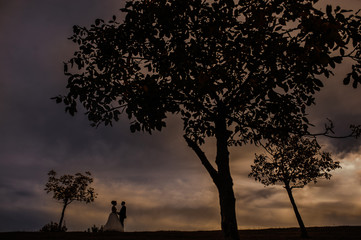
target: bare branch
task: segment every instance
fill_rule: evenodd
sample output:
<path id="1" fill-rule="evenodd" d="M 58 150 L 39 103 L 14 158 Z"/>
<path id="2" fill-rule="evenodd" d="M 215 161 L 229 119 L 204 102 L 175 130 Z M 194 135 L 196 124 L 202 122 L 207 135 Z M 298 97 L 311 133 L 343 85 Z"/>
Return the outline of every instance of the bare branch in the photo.
<path id="1" fill-rule="evenodd" d="M 218 173 L 215 169 L 210 163 L 205 154 L 200 148 L 197 143 L 185 135 L 184 134 L 184 139 L 185 139 L 189 147 L 193 149 L 193 150 L 197 155 L 208 172 L 214 181 L 216 182 L 218 177 Z"/>
<path id="2" fill-rule="evenodd" d="M 323 136 L 336 139 L 342 139 L 351 137 L 356 138 L 356 139 L 360 137 L 361 133 L 361 125 L 350 125 L 350 133 L 346 135 L 336 136 L 334 130 L 334 126 L 333 122 L 329 119 L 327 119 L 329 123 L 328 124 L 326 123 L 324 127 L 325 128 L 324 132 L 318 133 L 313 133 L 315 134 L 310 133 L 309 136 L 315 137 L 319 136 Z"/>

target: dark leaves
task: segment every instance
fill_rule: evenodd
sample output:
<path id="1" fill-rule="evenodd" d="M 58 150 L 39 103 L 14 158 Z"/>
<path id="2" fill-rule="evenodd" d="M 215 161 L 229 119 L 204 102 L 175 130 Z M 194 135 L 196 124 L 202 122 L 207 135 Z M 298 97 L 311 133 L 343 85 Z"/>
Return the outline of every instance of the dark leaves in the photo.
<path id="1" fill-rule="evenodd" d="M 199 143 L 207 137 L 214 136 L 214 120 L 221 111 L 220 102 L 225 110 L 228 127 L 233 132 L 229 140 L 229 144 L 239 144 L 249 141 L 256 142 L 263 138 L 267 138 L 278 132 L 305 132 L 309 123 L 306 113 L 306 107 L 314 104 L 314 94 L 324 87 L 323 78 L 332 76 L 331 68 L 335 68 L 347 57 L 358 62 L 361 50 L 356 46 L 361 38 L 359 33 L 360 21 L 356 16 L 344 16 L 345 11 L 338 7 L 334 9 L 329 5 L 324 12 L 315 9 L 313 5 L 307 1 L 241 1 L 236 5 L 226 1 L 213 2 L 194 0 L 175 1 L 128 1 L 122 11 L 125 16 L 120 23 L 115 14 L 107 24 L 102 19 L 95 19 L 95 24 L 89 28 L 74 26 L 71 40 L 79 46 L 73 57 L 64 64 L 64 72 L 68 79 L 68 95 L 54 98 L 57 103 L 65 103 L 66 112 L 73 115 L 77 112 L 77 103 L 81 103 L 93 126 L 110 125 L 124 113 L 130 120 L 130 130 L 151 132 L 165 127 L 165 120 L 169 114 L 180 114 L 183 121 L 186 134 Z M 356 64 L 352 73 L 345 78 L 344 84 L 349 84 L 353 78 L 353 88 L 360 82 L 360 73 Z M 354 49 L 348 49 L 348 42 L 356 44 Z"/>
<path id="2" fill-rule="evenodd" d="M 88 186 L 93 182 L 93 179 L 90 172 L 85 172 L 85 174 L 77 173 L 74 175 L 64 175 L 57 178 L 56 175 L 57 175 L 55 171 L 51 170 L 48 174 L 49 177 L 44 190 L 48 193 L 53 193 L 53 198 L 64 203 L 69 204 L 74 201 L 86 202 L 87 203 L 93 202 L 97 195 L 92 187 Z"/>
<path id="3" fill-rule="evenodd" d="M 346 85 L 348 85 L 350 83 L 351 75 L 352 74 L 348 74 L 346 78 L 343 80 L 343 84 Z"/>
<path id="4" fill-rule="evenodd" d="M 329 179 L 331 176 L 330 171 L 340 168 L 339 162 L 333 162 L 329 153 L 320 151 L 321 148 L 315 139 L 310 139 L 294 136 L 293 137 L 284 139 L 275 139 L 275 141 L 270 141 L 265 147 L 270 155 L 257 155 L 252 166 L 252 170 L 249 176 L 254 178 L 265 185 L 273 185 L 277 183 L 280 183 L 291 188 L 301 188 L 311 182 L 316 183 L 318 178 L 324 178 Z"/>

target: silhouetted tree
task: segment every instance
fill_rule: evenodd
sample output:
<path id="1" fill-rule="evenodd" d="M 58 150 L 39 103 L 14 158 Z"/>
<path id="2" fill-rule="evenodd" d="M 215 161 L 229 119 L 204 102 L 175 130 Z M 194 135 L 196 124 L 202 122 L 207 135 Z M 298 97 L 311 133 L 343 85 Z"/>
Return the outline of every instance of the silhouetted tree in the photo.
<path id="1" fill-rule="evenodd" d="M 352 72 L 344 78 L 347 85 L 352 77 L 355 88 L 360 80 L 360 18 L 340 8 L 327 7 L 325 12 L 314 8 L 315 0 L 247 0 L 243 1 L 223 0 L 129 0 L 123 9 L 124 19 L 119 23 L 115 16 L 108 22 L 98 18 L 90 28 L 73 26 L 74 35 L 70 39 L 80 46 L 72 58 L 63 65 L 68 80 L 68 95 L 55 97 L 56 102 L 66 104 L 65 110 L 73 116 L 77 111 L 77 103 L 82 104 L 93 127 L 100 124 L 111 125 L 123 112 L 130 120 L 130 130 L 151 132 L 166 127 L 166 119 L 169 114 L 179 114 L 184 122 L 184 138 L 200 159 L 218 189 L 221 209 L 221 225 L 226 239 L 239 239 L 235 210 L 235 199 L 229 165 L 229 146 L 240 145 L 291 132 L 306 134 L 309 124 L 305 109 L 314 103 L 314 93 L 324 85 L 321 80 L 332 75 L 332 67 L 349 57 L 353 62 Z M 216 137 L 216 155 L 215 164 L 211 163 L 200 147 L 208 137 Z"/>
<path id="2" fill-rule="evenodd" d="M 64 218 L 65 210 L 68 205 L 74 201 L 84 202 L 88 203 L 93 202 L 97 195 L 94 191 L 94 188 L 89 186 L 93 181 L 93 179 L 90 172 L 85 172 L 85 174 L 77 173 L 74 175 L 64 175 L 57 178 L 55 170 L 51 170 L 48 174 L 49 177 L 44 190 L 48 193 L 53 193 L 53 198 L 63 203 L 63 207 L 60 220 L 58 225 L 60 231 L 62 228 L 62 223 Z"/>
<path id="3" fill-rule="evenodd" d="M 339 162 L 334 162 L 328 152 L 321 152 L 320 149 L 321 148 L 315 139 L 301 138 L 297 136 L 294 136 L 286 140 L 280 140 L 267 145 L 265 148 L 269 154 L 269 156 L 264 154 L 256 155 L 249 177 L 252 177 L 266 186 L 281 183 L 287 191 L 290 200 L 298 222 L 301 230 L 301 236 L 304 238 L 309 238 L 304 224 L 294 199 L 292 192 L 293 188 L 302 188 L 309 183 L 312 182 L 316 183 L 318 178 L 323 178 L 330 179 L 331 175 L 329 172 L 338 168 L 340 168 Z"/>

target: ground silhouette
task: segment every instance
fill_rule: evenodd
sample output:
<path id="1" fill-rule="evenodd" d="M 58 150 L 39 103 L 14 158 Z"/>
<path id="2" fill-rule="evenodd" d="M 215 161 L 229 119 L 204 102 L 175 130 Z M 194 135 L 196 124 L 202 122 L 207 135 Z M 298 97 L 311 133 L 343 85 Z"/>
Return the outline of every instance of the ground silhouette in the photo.
<path id="1" fill-rule="evenodd" d="M 191 231 L 187 232 L 175 231 L 160 231 L 156 232 L 126 232 L 122 233 L 110 232 L 97 233 L 79 232 L 42 233 L 40 232 L 18 232 L 0 233 L 0 239 L 5 240 L 15 240 L 26 239 L 43 240 L 47 239 L 58 240 L 98 240 L 102 239 L 109 240 L 180 240 L 188 239 L 195 240 L 218 240 L 223 239 L 223 235 L 221 231 Z M 360 240 L 361 232 L 361 226 L 341 226 L 339 227 L 311 227 L 308 231 L 312 240 Z M 300 239 L 299 228 L 279 228 L 275 229 L 249 230 L 240 230 L 240 239 L 245 240 L 296 240 Z"/>

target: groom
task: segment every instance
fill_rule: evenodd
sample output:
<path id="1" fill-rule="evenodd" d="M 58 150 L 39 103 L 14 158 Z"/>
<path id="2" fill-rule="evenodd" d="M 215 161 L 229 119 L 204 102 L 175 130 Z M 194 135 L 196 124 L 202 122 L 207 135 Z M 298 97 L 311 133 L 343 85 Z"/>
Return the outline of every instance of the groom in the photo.
<path id="1" fill-rule="evenodd" d="M 118 214 L 119 214 L 119 219 L 124 229 L 124 220 L 126 217 L 126 208 L 125 203 L 123 200 L 121 204 L 122 206 Z"/>

